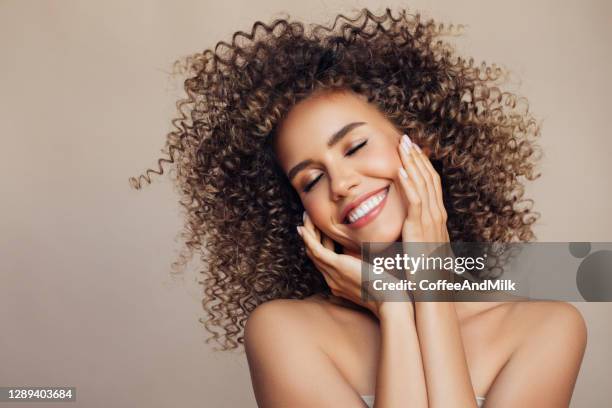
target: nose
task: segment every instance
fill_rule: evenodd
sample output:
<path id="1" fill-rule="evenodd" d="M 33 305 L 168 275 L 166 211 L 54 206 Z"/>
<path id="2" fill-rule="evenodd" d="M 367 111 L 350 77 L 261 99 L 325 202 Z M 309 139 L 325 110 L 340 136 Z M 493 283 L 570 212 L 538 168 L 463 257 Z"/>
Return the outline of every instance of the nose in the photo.
<path id="1" fill-rule="evenodd" d="M 333 201 L 337 201 L 351 194 L 351 190 L 359 184 L 359 175 L 352 169 L 348 166 L 337 166 L 333 171 L 329 171 L 331 195 Z"/>

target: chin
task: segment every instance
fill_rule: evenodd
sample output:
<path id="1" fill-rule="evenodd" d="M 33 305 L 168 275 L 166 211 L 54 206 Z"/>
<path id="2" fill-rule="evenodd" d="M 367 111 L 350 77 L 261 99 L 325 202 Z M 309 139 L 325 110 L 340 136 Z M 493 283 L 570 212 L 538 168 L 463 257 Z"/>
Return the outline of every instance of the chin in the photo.
<path id="1" fill-rule="evenodd" d="M 387 233 L 374 236 L 370 239 L 362 242 L 376 243 L 376 245 L 370 246 L 370 253 L 373 254 L 384 253 L 394 244 L 400 239 L 401 241 L 401 232 L 398 234 L 400 235 Z"/>
<path id="2" fill-rule="evenodd" d="M 393 225 L 387 224 L 385 227 L 379 228 L 367 235 L 361 242 L 368 242 L 391 243 L 395 242 L 399 239 L 401 239 L 402 225 Z"/>
<path id="3" fill-rule="evenodd" d="M 405 219 L 395 212 L 390 211 L 385 214 L 381 214 L 382 216 L 371 224 L 358 231 L 354 237 L 360 244 L 363 242 L 376 242 L 383 243 L 390 242 L 388 243 L 396 242 L 401 237 L 403 222 L 399 222 L 397 221 Z"/>

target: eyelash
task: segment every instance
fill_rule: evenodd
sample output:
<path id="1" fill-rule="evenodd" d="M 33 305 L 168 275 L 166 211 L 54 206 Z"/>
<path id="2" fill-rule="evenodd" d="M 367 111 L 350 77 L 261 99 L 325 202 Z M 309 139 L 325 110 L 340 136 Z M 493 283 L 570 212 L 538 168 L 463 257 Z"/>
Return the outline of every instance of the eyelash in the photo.
<path id="1" fill-rule="evenodd" d="M 353 154 L 362 147 L 366 145 L 368 141 L 367 139 L 365 140 L 354 147 L 348 151 L 346 155 L 349 156 Z"/>
<path id="2" fill-rule="evenodd" d="M 368 140 L 366 138 L 366 140 L 360 143 L 351 149 L 346 153 L 346 156 L 351 156 L 367 144 Z M 314 186 L 322 176 L 324 174 L 321 174 L 318 176 L 312 181 L 306 185 L 303 191 L 305 192 L 309 192 Z"/>

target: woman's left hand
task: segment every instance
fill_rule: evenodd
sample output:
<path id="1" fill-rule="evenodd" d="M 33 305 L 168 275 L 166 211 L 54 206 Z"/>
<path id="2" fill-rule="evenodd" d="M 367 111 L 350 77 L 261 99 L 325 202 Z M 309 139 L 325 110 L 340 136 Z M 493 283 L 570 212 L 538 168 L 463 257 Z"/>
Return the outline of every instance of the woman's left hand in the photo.
<path id="1" fill-rule="evenodd" d="M 405 244 L 404 250 L 410 252 L 425 253 L 429 256 L 444 257 L 453 256 L 452 248 L 446 243 L 450 242 L 446 224 L 447 214 L 443 201 L 441 178 L 434 168 L 426 154 L 404 134 L 398 148 L 402 164 L 398 172 L 398 181 L 403 198 L 406 205 L 407 215 L 402 228 L 402 242 L 407 243 L 414 243 L 413 247 Z M 441 270 L 428 270 L 428 274 L 410 272 L 412 280 L 416 282 L 423 278 L 431 279 L 435 278 L 452 280 L 454 277 L 450 270 L 439 269 Z M 415 300 L 433 300 L 439 295 L 444 297 L 449 294 L 432 291 L 424 292 L 418 289 L 411 292 Z M 416 288 L 420 287 L 417 282 Z"/>
<path id="2" fill-rule="evenodd" d="M 402 228 L 402 242 L 425 242 L 440 243 L 449 242 L 449 236 L 446 224 L 447 220 L 447 214 L 443 201 L 441 178 L 434 168 L 429 159 L 415 143 L 411 142 L 405 134 L 401 139 L 398 149 L 402 164 L 398 172 L 398 182 L 408 213 Z"/>

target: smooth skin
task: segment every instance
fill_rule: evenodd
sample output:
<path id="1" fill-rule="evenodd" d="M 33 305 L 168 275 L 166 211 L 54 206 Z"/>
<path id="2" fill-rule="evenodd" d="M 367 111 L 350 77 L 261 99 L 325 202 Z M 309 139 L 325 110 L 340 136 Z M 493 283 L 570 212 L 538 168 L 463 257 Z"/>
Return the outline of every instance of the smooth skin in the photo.
<path id="1" fill-rule="evenodd" d="M 426 302 L 365 302 L 361 300 L 361 272 L 359 246 L 362 241 L 447 242 L 446 211 L 443 204 L 440 178 L 424 152 L 413 144 L 402 142 L 401 135 L 379 111 L 360 97 L 349 92 L 313 96 L 294 107 L 285 121 L 275 148 L 280 162 L 300 196 L 306 210 L 304 224 L 297 231 L 303 239 L 307 254 L 325 278 L 334 296 L 330 301 L 316 295 L 303 300 L 275 300 L 259 306 L 249 317 L 245 332 L 245 345 L 256 399 L 260 407 L 365 407 L 360 395 L 376 395 L 375 407 L 476 407 L 476 396 L 486 396 L 485 407 L 563 407 L 569 404 L 586 345 L 586 328 L 580 313 L 571 305 L 559 302 L 492 302 L 470 303 Z M 350 228 L 341 220 L 342 208 L 360 195 L 386 186 L 390 186 L 386 204 L 381 213 L 367 225 L 357 229 Z M 328 145 L 329 136 L 350 123 L 360 123 L 333 146 Z M 306 158 L 311 161 L 297 173 L 290 171 Z M 334 240 L 343 247 L 342 254 L 334 252 Z"/>

